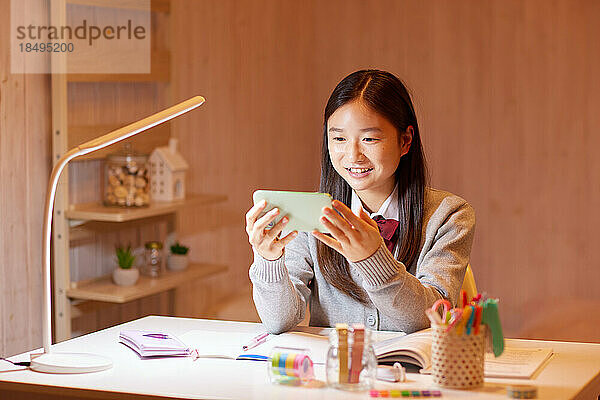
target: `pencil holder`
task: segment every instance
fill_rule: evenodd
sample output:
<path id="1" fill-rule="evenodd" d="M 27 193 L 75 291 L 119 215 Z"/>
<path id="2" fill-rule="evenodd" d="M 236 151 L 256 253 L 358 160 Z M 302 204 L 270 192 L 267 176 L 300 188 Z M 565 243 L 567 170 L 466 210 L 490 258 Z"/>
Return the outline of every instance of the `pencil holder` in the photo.
<path id="1" fill-rule="evenodd" d="M 328 352 L 326 360 L 326 372 L 327 382 L 329 386 L 342 390 L 357 391 L 367 390 L 372 388 L 376 377 L 377 367 L 377 360 L 371 342 L 371 331 L 363 327 L 362 325 L 351 328 L 344 327 L 340 328 L 339 324 L 329 335 L 330 346 Z"/>
<path id="2" fill-rule="evenodd" d="M 314 374 L 313 363 L 310 357 L 310 353 L 308 349 L 283 347 L 276 346 L 271 350 L 270 359 L 268 363 L 268 374 L 270 382 L 275 384 L 290 385 L 295 386 L 305 384 L 314 379 Z"/>
<path id="3" fill-rule="evenodd" d="M 434 383 L 442 387 L 460 389 L 467 389 L 479 387 L 483 385 L 484 372 L 485 326 L 480 327 L 478 334 L 457 334 L 454 329 L 446 333 L 446 327 L 442 325 L 432 325 L 432 376 Z"/>

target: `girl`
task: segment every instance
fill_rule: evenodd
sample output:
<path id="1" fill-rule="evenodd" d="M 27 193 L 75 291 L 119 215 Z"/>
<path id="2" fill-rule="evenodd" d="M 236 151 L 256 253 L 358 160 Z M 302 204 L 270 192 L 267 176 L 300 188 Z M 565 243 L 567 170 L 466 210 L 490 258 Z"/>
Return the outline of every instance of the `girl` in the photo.
<path id="1" fill-rule="evenodd" d="M 287 331 L 303 320 L 307 303 L 310 308 L 310 326 L 333 326 L 337 323 L 364 323 L 368 328 L 412 332 L 430 326 L 424 311 L 438 299 L 445 298 L 456 304 L 468 262 L 474 233 L 475 217 L 472 207 L 463 199 L 450 193 L 426 187 L 426 166 L 414 109 L 406 88 L 399 79 L 390 73 L 377 70 L 361 70 L 348 75 L 335 88 L 325 108 L 322 149 L 320 191 L 331 194 L 334 199 L 333 208 L 325 208 L 321 220 L 331 234 L 291 232 L 281 239 L 280 234 L 288 220 L 284 218 L 269 231 L 264 228 L 279 215 L 277 208 L 257 219 L 266 206 L 264 202 L 256 204 L 246 213 L 246 228 L 254 253 L 254 262 L 250 269 L 254 302 L 263 323 L 272 334 Z"/>

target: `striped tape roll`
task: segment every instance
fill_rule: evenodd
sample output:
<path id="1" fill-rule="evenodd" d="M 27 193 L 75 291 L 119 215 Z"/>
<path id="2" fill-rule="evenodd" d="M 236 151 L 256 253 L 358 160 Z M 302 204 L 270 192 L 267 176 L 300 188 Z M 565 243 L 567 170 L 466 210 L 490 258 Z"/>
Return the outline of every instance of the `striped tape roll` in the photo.
<path id="1" fill-rule="evenodd" d="M 309 356 L 304 354 L 292 353 L 273 353 L 271 359 L 271 364 L 272 372 L 277 375 L 300 378 L 301 379 L 310 379 L 313 375 L 313 363 Z"/>
<path id="2" fill-rule="evenodd" d="M 507 396 L 511 398 L 518 399 L 533 399 L 537 398 L 537 387 L 530 385 L 508 385 L 507 388 Z"/>

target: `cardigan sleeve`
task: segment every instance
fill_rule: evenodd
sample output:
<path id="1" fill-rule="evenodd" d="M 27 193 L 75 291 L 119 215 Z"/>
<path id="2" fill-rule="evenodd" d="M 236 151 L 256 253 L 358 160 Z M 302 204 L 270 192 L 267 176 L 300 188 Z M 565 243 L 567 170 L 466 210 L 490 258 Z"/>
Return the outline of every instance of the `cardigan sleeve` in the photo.
<path id="1" fill-rule="evenodd" d="M 431 306 L 438 299 L 444 298 L 449 300 L 452 304 L 456 304 L 469 260 L 475 225 L 475 214 L 473 208 L 461 198 L 452 195 L 452 198 L 446 198 L 430 218 L 426 230 L 424 246 L 418 258 L 415 275 L 410 274 L 403 263 L 395 259 L 383 243 L 373 255 L 362 261 L 350 263 L 351 267 L 356 268 L 364 281 L 363 286 L 369 297 L 377 309 L 389 318 L 394 320 L 401 329 L 408 333 L 429 327 L 430 323 L 425 313 L 425 309 Z"/>
<path id="2" fill-rule="evenodd" d="M 287 245 L 283 255 L 278 259 L 273 261 L 267 260 L 254 251 L 254 261 L 248 272 L 253 285 L 253 299 L 257 310 L 262 322 L 268 331 L 275 334 L 287 331 L 293 328 L 304 319 L 311 292 L 309 288 L 309 282 L 314 278 L 313 265 L 308 245 L 308 235 L 302 232 Z"/>

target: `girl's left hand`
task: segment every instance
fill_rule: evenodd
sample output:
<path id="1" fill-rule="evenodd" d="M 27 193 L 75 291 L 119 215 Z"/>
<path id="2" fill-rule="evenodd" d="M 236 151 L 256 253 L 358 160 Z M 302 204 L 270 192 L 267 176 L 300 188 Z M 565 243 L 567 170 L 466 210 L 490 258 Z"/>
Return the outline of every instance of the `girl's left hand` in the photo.
<path id="1" fill-rule="evenodd" d="M 362 207 L 357 217 L 345 204 L 337 200 L 333 200 L 333 206 L 339 213 L 328 207 L 322 209 L 325 215 L 321 217 L 321 221 L 325 227 L 330 231 L 331 237 L 318 231 L 313 231 L 312 234 L 320 241 L 339 252 L 350 262 L 357 262 L 366 259 L 375 253 L 383 241 L 376 222 L 369 217 Z"/>

